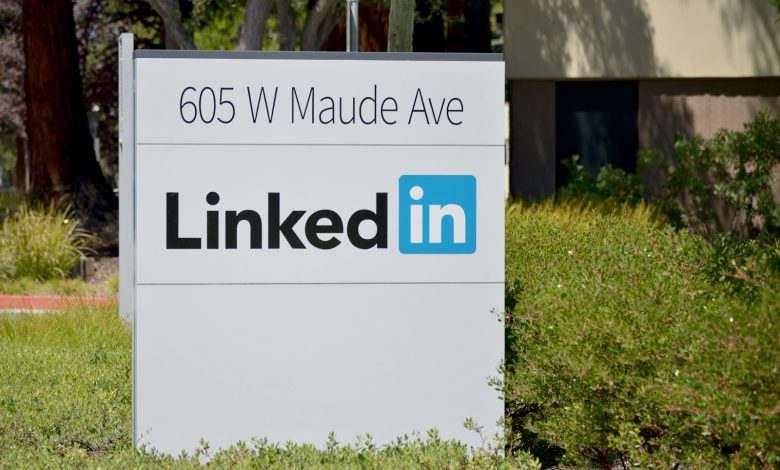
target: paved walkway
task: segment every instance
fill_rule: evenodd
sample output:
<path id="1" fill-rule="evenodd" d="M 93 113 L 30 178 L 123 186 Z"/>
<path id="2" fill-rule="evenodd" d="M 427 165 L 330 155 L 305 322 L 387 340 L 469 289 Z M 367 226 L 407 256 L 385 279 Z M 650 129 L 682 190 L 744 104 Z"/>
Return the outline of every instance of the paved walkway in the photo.
<path id="1" fill-rule="evenodd" d="M 50 296 L 28 295 L 0 295 L 0 310 L 9 311 L 35 311 L 61 310 L 69 307 L 82 305 L 91 306 L 98 306 L 115 304 L 117 301 L 116 297 L 86 296 Z"/>

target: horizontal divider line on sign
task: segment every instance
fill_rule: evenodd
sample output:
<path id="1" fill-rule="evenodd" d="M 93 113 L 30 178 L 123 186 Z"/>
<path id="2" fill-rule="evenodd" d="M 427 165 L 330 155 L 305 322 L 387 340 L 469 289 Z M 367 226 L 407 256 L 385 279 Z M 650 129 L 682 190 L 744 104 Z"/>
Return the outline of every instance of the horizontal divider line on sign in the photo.
<path id="1" fill-rule="evenodd" d="M 184 50 L 137 49 L 132 52 L 135 59 L 235 59 L 266 60 L 270 59 L 299 61 L 303 60 L 312 61 L 332 60 L 345 61 L 365 60 L 384 61 L 414 61 L 457 62 L 503 62 L 503 53 L 469 53 L 383 52 L 363 52 L 359 54 L 343 51 L 242 51 Z"/>
<path id="2" fill-rule="evenodd" d="M 198 282 L 166 283 L 137 283 L 138 286 L 204 286 L 213 285 L 217 286 L 268 285 L 455 285 L 474 284 L 478 285 L 493 284 L 504 284 L 504 281 L 443 281 L 439 282 L 435 281 L 422 281 L 420 282 L 258 282 L 254 283 L 250 282 L 225 282 L 203 283 Z"/>
<path id="3" fill-rule="evenodd" d="M 237 143 L 233 142 L 227 143 L 215 143 L 211 142 L 205 143 L 183 143 L 161 142 L 138 142 L 137 145 L 142 146 L 239 146 L 324 146 L 347 147 L 504 147 L 504 143 L 498 144 L 413 144 L 393 143 L 371 144 L 361 144 L 357 143 L 353 144 L 343 143 Z"/>

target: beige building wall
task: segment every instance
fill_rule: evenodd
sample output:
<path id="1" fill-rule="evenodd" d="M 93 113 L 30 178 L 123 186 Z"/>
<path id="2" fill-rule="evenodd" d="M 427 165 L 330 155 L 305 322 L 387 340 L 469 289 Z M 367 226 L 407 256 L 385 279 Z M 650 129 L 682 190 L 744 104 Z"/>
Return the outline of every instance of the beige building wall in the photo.
<path id="1" fill-rule="evenodd" d="M 780 76 L 780 24 L 769 0 L 504 0 L 504 44 L 508 79 L 649 78 L 685 77 L 690 78 Z"/>
<path id="2" fill-rule="evenodd" d="M 675 135 L 680 134 L 688 136 L 699 135 L 711 138 L 719 129 L 741 130 L 746 122 L 750 120 L 762 109 L 780 109 L 780 78 L 758 79 L 656 80 L 639 81 L 638 96 L 639 102 L 637 119 L 639 132 L 639 148 L 658 148 L 668 155 L 672 155 Z"/>

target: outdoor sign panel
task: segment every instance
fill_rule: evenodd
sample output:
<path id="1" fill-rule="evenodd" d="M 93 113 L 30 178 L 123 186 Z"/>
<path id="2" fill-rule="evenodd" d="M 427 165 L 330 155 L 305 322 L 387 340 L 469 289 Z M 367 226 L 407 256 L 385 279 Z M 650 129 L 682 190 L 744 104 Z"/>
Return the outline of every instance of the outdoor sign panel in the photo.
<path id="1" fill-rule="evenodd" d="M 469 416 L 492 434 L 503 413 L 502 396 L 488 384 L 503 360 L 504 230 L 504 66 L 494 55 L 225 53 L 135 51 L 135 191 L 134 442 L 172 453 L 194 449 L 203 438 L 216 448 L 255 437 L 323 445 L 330 431 L 347 443 L 368 432 L 380 444 L 412 432 L 437 428 L 443 437 L 480 445 L 480 437 L 462 427 Z"/>

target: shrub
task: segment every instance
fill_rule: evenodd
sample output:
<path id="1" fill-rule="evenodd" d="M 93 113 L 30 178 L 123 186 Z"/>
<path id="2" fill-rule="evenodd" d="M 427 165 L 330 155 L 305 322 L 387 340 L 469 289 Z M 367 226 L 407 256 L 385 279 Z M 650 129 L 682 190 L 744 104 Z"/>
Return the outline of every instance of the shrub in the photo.
<path id="1" fill-rule="evenodd" d="M 549 204 L 511 207 L 507 215 L 507 367 L 504 384 L 513 446 L 531 451 L 548 464 L 610 467 L 616 464 L 670 467 L 680 464 L 711 468 L 723 466 L 743 467 L 780 465 L 780 387 L 778 338 L 780 334 L 780 282 L 772 275 L 763 276 L 764 287 L 756 288 L 750 300 L 713 281 L 713 248 L 695 235 L 656 224 L 648 212 L 629 206 L 587 211 Z"/>
<path id="2" fill-rule="evenodd" d="M 711 241 L 712 251 L 708 268 L 710 274 L 713 281 L 719 283 L 731 293 L 745 295 L 745 300 L 749 301 L 757 292 L 772 286 L 776 280 L 780 278 L 780 239 L 765 241 L 753 239 L 743 240 L 724 232 Z"/>
<path id="3" fill-rule="evenodd" d="M 0 267 L 0 274 L 4 277 L 22 278 L 27 277 L 42 280 L 66 277 L 72 267 L 76 265 L 82 256 L 83 243 L 86 235 L 78 226 L 78 221 L 74 220 L 69 209 L 59 210 L 53 204 L 45 208 L 41 206 L 36 211 L 24 205 L 4 221 L 0 233 Z"/>
<path id="4" fill-rule="evenodd" d="M 610 199 L 622 203 L 638 204 L 642 199 L 642 185 L 638 175 L 634 173 L 627 173 L 622 169 L 616 168 L 609 164 L 603 166 L 595 177 L 587 172 L 579 160 L 579 155 L 573 155 L 571 158 L 562 162 L 568 171 L 568 180 L 566 185 L 560 189 L 556 196 L 560 199 L 578 199 L 584 197 L 595 197 L 601 199 Z"/>
<path id="5" fill-rule="evenodd" d="M 755 237 L 762 233 L 774 236 L 780 235 L 780 205 L 774 200 L 771 188 L 775 172 L 780 164 L 780 114 L 762 111 L 740 131 L 720 130 L 711 138 L 696 137 L 678 139 L 675 144 L 675 159 L 651 149 L 640 153 L 640 166 L 659 169 L 664 176 L 665 193 L 662 198 L 673 223 L 709 232 L 725 229 L 749 237 Z M 715 215 L 714 204 L 719 201 L 726 205 L 732 212 L 731 222 L 725 227 L 720 227 Z"/>

